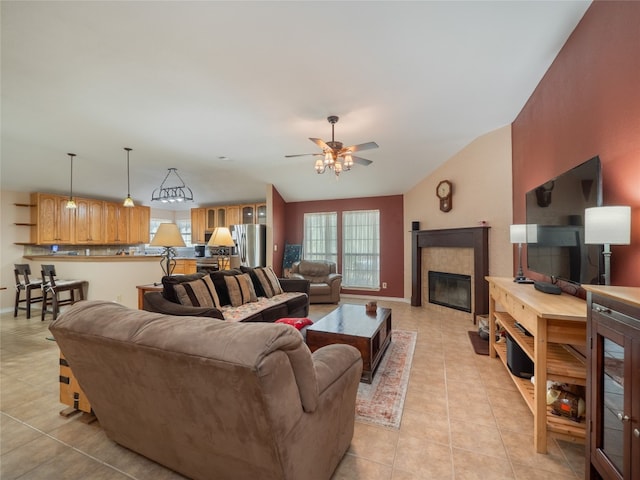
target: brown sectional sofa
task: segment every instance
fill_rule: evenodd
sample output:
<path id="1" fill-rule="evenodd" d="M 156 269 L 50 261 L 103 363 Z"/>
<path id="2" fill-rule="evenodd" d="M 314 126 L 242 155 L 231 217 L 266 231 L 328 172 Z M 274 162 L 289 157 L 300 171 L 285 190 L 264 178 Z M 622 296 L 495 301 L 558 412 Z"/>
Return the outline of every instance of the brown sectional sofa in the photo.
<path id="1" fill-rule="evenodd" d="M 288 317 L 303 318 L 308 316 L 309 308 L 309 287 L 310 283 L 306 280 L 294 279 L 279 279 L 283 293 L 267 299 L 265 294 L 254 275 L 251 268 L 236 269 L 213 272 L 211 274 L 199 273 L 188 275 L 165 276 L 162 280 L 163 286 L 163 292 L 147 292 L 144 297 L 144 309 L 148 311 L 180 316 L 203 316 L 237 322 L 273 322 L 278 319 Z M 222 308 L 188 306 L 180 304 L 175 289 L 176 285 L 202 278 L 206 275 L 210 275 L 220 300 Z M 235 307 L 230 306 L 230 301 L 224 277 L 240 275 L 247 272 L 252 278 L 258 301 Z"/>
<path id="2" fill-rule="evenodd" d="M 130 309 L 114 302 L 82 301 L 72 306 L 50 325 L 50 329 L 88 399 L 102 428 L 110 439 L 192 479 L 275 480 L 329 480 L 349 446 L 354 432 L 355 401 L 362 368 L 361 356 L 357 349 L 346 345 L 330 345 L 311 353 L 296 330 L 282 324 L 229 322 L 203 317 L 178 317 Z"/>

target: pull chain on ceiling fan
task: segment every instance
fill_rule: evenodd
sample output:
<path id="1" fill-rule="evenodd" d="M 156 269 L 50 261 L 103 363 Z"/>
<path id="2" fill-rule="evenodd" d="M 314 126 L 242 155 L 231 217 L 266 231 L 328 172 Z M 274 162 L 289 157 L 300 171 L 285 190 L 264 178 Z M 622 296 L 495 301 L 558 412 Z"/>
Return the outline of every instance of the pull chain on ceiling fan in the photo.
<path id="1" fill-rule="evenodd" d="M 339 121 L 339 116 L 329 116 L 327 119 L 332 127 L 332 134 L 331 141 L 327 142 L 317 138 L 308 138 L 322 149 L 322 153 L 313 153 L 290 155 L 284 157 L 289 158 L 303 156 L 321 156 L 325 159 L 320 158 L 315 161 L 315 169 L 318 174 L 322 174 L 328 169 L 333 171 L 336 176 L 339 176 L 341 172 L 350 170 L 354 164 L 366 166 L 372 163 L 373 161 L 352 155 L 353 152 L 370 149 L 379 147 L 374 141 L 347 147 L 343 147 L 343 143 L 335 140 L 335 124 Z"/>

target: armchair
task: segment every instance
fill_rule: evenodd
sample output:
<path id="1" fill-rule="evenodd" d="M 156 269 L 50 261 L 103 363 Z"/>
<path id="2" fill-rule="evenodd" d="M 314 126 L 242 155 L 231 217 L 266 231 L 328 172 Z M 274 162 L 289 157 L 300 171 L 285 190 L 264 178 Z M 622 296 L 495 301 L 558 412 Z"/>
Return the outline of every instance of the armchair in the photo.
<path id="1" fill-rule="evenodd" d="M 323 260 L 311 261 L 304 260 L 293 263 L 290 276 L 289 278 L 298 279 L 302 279 L 310 281 L 310 288 L 309 295 L 310 303 L 338 303 L 340 300 L 340 293 L 342 278 L 341 274 L 336 273 L 337 268 L 335 262 Z"/>

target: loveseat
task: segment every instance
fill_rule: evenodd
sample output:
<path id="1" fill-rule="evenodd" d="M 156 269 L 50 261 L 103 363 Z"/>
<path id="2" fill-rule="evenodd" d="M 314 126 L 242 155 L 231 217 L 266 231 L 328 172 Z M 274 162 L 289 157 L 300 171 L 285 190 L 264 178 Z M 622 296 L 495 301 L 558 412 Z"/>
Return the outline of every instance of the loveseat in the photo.
<path id="1" fill-rule="evenodd" d="M 310 292 L 309 290 L 310 303 L 338 303 L 340 300 L 340 292 L 342 279 L 342 275 L 337 273 L 336 263 L 331 261 L 321 260 L 310 261 L 308 260 L 301 260 L 292 264 L 290 279 L 308 280 L 310 283 Z"/>
<path id="2" fill-rule="evenodd" d="M 49 328 L 89 401 L 100 424 L 109 439 L 192 479 L 328 480 L 348 448 L 354 432 L 355 401 L 362 368 L 361 355 L 356 348 L 345 345 L 330 345 L 311 353 L 296 330 L 283 324 L 229 322 L 203 317 L 178 317 L 130 309 L 114 302 L 82 301 L 68 308 Z"/>
<path id="3" fill-rule="evenodd" d="M 301 279 L 277 279 L 270 268 L 255 268 L 241 267 L 241 269 L 226 270 L 209 273 L 199 273 L 188 275 L 165 276 L 162 280 L 163 286 L 162 292 L 147 292 L 144 297 L 143 308 L 148 311 L 180 316 L 205 316 L 235 322 L 273 322 L 281 318 L 300 318 L 307 317 L 309 310 L 309 282 Z M 235 288 L 236 292 L 240 289 L 240 297 L 230 295 L 230 288 Z M 203 294 L 206 301 L 196 298 L 198 292 Z"/>

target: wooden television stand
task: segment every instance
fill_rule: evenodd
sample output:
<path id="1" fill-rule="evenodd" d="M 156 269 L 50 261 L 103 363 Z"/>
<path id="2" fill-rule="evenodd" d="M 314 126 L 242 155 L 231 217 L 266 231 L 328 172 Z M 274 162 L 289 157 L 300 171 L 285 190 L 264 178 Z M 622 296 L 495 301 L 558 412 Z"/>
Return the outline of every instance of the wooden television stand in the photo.
<path id="1" fill-rule="evenodd" d="M 586 323 L 587 309 L 585 300 L 566 294 L 556 295 L 543 293 L 534 289 L 533 285 L 515 283 L 512 278 L 488 277 L 489 289 L 489 353 L 492 358 L 498 356 L 507 367 L 507 352 L 506 343 L 495 343 L 496 322 L 501 325 L 534 363 L 535 385 L 528 379 L 510 375 L 533 414 L 534 420 L 534 443 L 537 453 L 547 453 L 547 437 L 549 432 L 571 441 L 584 443 L 586 421 L 576 422 L 567 418 L 553 415 L 546 404 L 547 380 L 586 386 L 586 359 L 567 345 L 586 346 Z M 517 321 L 533 336 L 527 336 L 515 326 Z M 495 308 L 499 303 L 500 311 Z"/>

